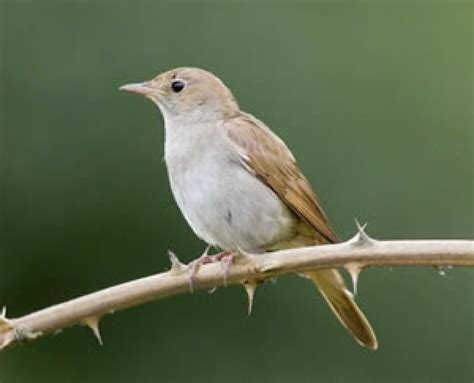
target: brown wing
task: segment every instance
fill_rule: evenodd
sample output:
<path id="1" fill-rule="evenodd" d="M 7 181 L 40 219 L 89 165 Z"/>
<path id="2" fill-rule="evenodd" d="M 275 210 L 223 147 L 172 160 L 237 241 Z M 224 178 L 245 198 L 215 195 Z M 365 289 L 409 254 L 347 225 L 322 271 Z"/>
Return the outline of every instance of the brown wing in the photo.
<path id="1" fill-rule="evenodd" d="M 330 226 L 327 218 L 317 199 L 309 183 L 298 167 L 293 156 L 282 140 L 271 131 L 265 124 L 249 114 L 242 113 L 228 121 L 226 126 L 228 137 L 236 144 L 241 155 L 242 162 L 247 169 L 252 172 L 274 191 L 287 205 L 292 211 L 316 230 L 329 242 L 337 241 L 336 235 Z"/>

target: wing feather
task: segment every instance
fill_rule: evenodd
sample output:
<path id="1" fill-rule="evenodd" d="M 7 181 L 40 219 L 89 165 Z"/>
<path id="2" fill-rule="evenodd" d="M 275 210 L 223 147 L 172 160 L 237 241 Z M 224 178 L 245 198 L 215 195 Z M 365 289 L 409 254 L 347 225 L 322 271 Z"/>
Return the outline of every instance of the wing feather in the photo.
<path id="1" fill-rule="evenodd" d="M 329 242 L 337 242 L 337 237 L 329 224 L 327 217 L 309 183 L 300 170 L 293 155 L 282 140 L 276 135 L 262 122 L 250 114 L 242 113 L 228 121 L 226 128 L 229 139 L 237 146 L 243 166 L 254 174 L 277 194 L 293 212 L 313 228 Z"/>

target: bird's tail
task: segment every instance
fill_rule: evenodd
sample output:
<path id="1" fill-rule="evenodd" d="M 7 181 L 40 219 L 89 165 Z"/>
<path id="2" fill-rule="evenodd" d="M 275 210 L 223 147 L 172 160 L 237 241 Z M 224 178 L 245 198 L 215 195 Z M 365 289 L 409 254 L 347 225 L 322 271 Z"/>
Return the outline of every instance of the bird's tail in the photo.
<path id="1" fill-rule="evenodd" d="M 372 350 L 376 350 L 378 346 L 376 336 L 370 324 L 365 316 L 355 302 L 353 295 L 347 288 L 343 279 L 338 270 L 334 269 L 325 269 L 323 270 L 313 271 L 305 273 L 307 277 L 311 278 L 331 308 L 334 313 L 345 328 L 352 334 L 359 344 Z"/>

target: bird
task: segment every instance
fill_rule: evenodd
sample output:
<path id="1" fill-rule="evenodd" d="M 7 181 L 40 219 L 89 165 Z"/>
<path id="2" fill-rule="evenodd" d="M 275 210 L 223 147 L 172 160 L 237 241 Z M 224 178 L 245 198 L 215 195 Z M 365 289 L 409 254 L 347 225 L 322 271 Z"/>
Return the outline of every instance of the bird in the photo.
<path id="1" fill-rule="evenodd" d="M 123 85 L 120 90 L 141 94 L 157 105 L 163 117 L 165 134 L 164 156 L 172 194 L 185 219 L 196 235 L 207 243 L 229 253 L 242 249 L 250 252 L 259 253 L 322 244 L 334 243 L 338 240 L 318 199 L 309 182 L 300 169 L 292 153 L 282 139 L 256 117 L 241 110 L 230 89 L 215 75 L 207 70 L 193 67 L 179 67 L 162 73 L 148 81 Z M 369 322 L 357 304 L 337 269 L 319 269 L 303 274 L 312 280 L 338 319 L 360 345 L 375 351 L 378 346 L 376 335 Z"/>

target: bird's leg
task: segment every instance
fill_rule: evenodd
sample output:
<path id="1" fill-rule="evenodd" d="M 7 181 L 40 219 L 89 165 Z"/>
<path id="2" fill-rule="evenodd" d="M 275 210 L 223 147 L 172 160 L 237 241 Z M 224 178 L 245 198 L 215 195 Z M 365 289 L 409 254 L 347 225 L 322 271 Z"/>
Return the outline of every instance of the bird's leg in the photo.
<path id="1" fill-rule="evenodd" d="M 227 286 L 227 280 L 231 270 L 233 261 L 237 254 L 237 252 L 230 251 L 226 251 L 219 254 L 217 254 L 219 260 L 223 269 L 224 286 L 228 287 Z"/>
<path id="2" fill-rule="evenodd" d="M 190 262 L 188 266 L 189 274 L 189 279 L 190 291 L 193 292 L 193 283 L 198 270 L 201 265 L 214 262 L 213 257 L 208 254 L 211 245 L 208 245 L 200 257 Z"/>

